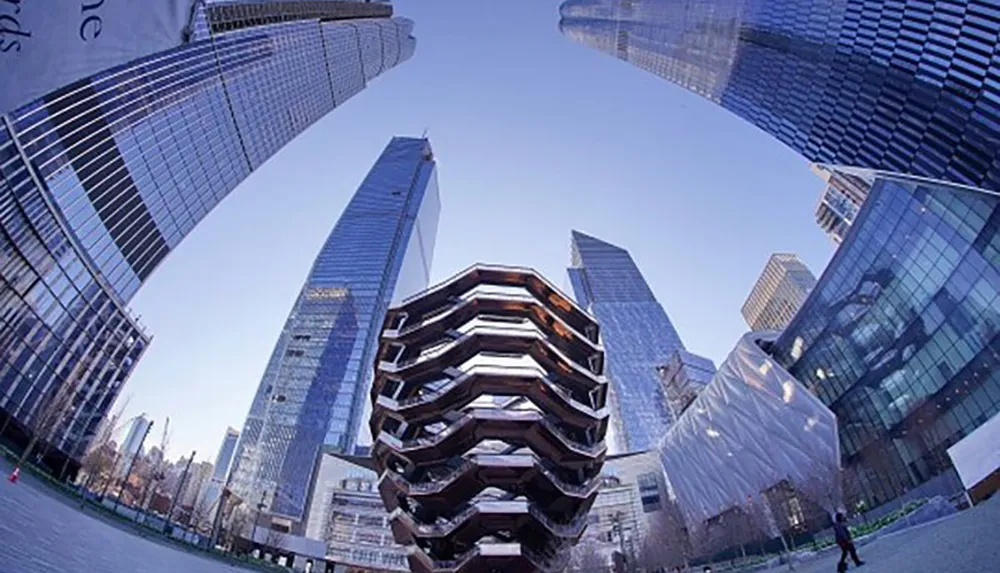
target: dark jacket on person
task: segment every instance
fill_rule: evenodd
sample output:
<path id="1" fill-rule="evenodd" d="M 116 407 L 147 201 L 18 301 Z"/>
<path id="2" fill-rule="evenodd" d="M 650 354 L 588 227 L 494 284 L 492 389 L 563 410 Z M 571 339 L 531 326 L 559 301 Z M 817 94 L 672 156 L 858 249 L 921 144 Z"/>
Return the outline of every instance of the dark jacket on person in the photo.
<path id="1" fill-rule="evenodd" d="M 846 544 L 851 542 L 851 536 L 846 524 L 841 522 L 834 522 L 833 528 L 835 536 L 835 540 L 837 544 Z"/>

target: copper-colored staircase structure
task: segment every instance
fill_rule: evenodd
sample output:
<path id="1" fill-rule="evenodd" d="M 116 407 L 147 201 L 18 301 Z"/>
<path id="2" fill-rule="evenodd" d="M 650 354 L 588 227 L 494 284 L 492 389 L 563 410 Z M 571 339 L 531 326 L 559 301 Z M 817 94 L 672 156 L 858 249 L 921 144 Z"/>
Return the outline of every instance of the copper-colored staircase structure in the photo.
<path id="1" fill-rule="evenodd" d="M 374 439 L 372 454 L 380 478 L 379 490 L 391 517 L 395 540 L 408 548 L 410 569 L 417 573 L 518 571 L 558 572 L 564 568 L 571 546 L 579 539 L 596 494 L 605 452 L 607 382 L 602 375 L 604 358 L 597 322 L 533 270 L 479 264 L 389 310 L 383 328 L 371 397 L 373 408 L 370 425 Z"/>

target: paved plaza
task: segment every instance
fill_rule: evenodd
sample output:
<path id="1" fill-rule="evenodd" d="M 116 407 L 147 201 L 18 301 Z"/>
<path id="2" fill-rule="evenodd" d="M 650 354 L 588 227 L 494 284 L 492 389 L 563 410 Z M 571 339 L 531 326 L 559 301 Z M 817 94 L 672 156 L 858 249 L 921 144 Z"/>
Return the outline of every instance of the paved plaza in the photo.
<path id="1" fill-rule="evenodd" d="M 858 549 L 859 556 L 867 563 L 858 569 L 851 565 L 849 570 L 861 573 L 983 573 L 1000 572 L 1000 495 L 972 509 L 938 521 L 906 530 L 877 540 Z M 841 551 L 836 550 L 814 561 L 796 567 L 797 573 L 834 573 Z"/>
<path id="2" fill-rule="evenodd" d="M 0 463 L 0 573 L 225 573 L 249 570 L 209 559 L 131 534 L 79 510 L 72 502 L 26 476 L 17 485 L 6 482 L 11 466 L 4 461 Z"/>
<path id="3" fill-rule="evenodd" d="M 78 510 L 75 505 L 28 477 L 16 486 L 5 481 L 11 466 L 0 461 L 3 479 L 0 483 L 0 573 L 90 573 L 221 573 L 247 570 L 209 559 L 133 535 Z M 880 539 L 859 549 L 860 556 L 868 562 L 858 573 L 983 573 L 1000 571 L 1000 496 L 978 507 L 949 518 Z M 835 572 L 839 551 L 795 568 L 800 573 L 830 573 Z"/>

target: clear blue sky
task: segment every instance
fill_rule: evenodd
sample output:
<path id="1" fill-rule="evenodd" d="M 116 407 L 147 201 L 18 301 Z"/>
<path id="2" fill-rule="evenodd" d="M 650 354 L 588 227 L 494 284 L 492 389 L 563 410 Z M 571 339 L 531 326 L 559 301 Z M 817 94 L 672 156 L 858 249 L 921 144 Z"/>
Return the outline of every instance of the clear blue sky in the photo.
<path id="1" fill-rule="evenodd" d="M 396 14 L 415 19 L 418 44 L 414 58 L 386 74 L 292 142 L 241 185 L 169 256 L 132 304 L 155 339 L 121 395 L 132 396 L 127 413 L 145 412 L 157 421 L 147 445 L 158 442 L 164 416 L 172 419 L 171 459 L 197 448 L 199 458 L 213 460 L 227 425 L 240 429 L 269 355 L 316 252 L 369 168 L 392 135 L 419 135 L 427 128 L 438 162 L 442 209 L 434 259 L 433 278 L 438 281 L 477 261 L 533 266 L 562 287 L 569 258 L 570 229 L 576 228 L 630 250 L 690 350 L 721 362 L 746 328 L 739 309 L 771 252 L 796 251 L 818 275 L 834 249 L 814 222 L 813 213 L 822 184 L 798 155 L 733 115 L 653 75 L 567 39 L 557 31 L 559 1 L 396 0 Z"/>

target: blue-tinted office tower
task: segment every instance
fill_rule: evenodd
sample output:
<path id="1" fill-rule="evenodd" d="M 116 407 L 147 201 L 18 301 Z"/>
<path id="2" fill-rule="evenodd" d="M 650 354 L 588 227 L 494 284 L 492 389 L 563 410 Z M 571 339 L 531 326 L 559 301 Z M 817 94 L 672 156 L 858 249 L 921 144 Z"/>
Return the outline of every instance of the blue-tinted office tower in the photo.
<path id="1" fill-rule="evenodd" d="M 567 270 L 571 287 L 577 302 L 595 316 L 601 326 L 606 355 L 605 373 L 611 384 L 612 433 L 615 443 L 608 445 L 611 450 L 641 451 L 653 447 L 666 432 L 673 420 L 657 368 L 668 363 L 675 352 L 685 348 L 665 311 L 655 297 L 629 253 L 624 249 L 574 230 L 571 235 L 571 266 Z"/>
<path id="2" fill-rule="evenodd" d="M 361 428 L 381 323 L 390 304 L 428 287 L 440 206 L 434 157 L 427 139 L 393 138 L 346 207 L 318 255 L 280 335 L 245 422 L 235 462 L 232 484 L 234 493 L 256 504 L 264 496 L 265 510 L 276 523 L 300 533 L 306 516 L 314 471 L 321 452 L 353 453 Z"/>
<path id="3" fill-rule="evenodd" d="M 881 1 L 863 0 L 570 0 L 562 4 L 560 28 L 565 35 L 667 79 L 722 106 L 774 136 L 813 162 L 905 173 L 1000 191 L 1000 63 L 994 56 L 1000 25 L 1000 3 L 996 0 Z"/>
<path id="4" fill-rule="evenodd" d="M 227 481 L 235 454 L 240 433 L 232 428 L 228 428 L 216 457 L 212 475 L 204 491 L 202 500 L 204 507 L 208 508 L 208 517 L 207 521 L 212 522 L 219 508 L 218 503 Z"/>
<path id="5" fill-rule="evenodd" d="M 946 449 L 1000 411 L 1000 200 L 994 193 L 900 176 L 880 176 L 830 264 L 794 319 L 773 346 L 775 356 L 789 372 L 806 385 L 837 415 L 845 476 L 844 487 L 849 502 L 864 501 L 871 507 L 904 495 L 916 498 L 962 491 Z"/>
<path id="6" fill-rule="evenodd" d="M 235 186 L 304 129 L 366 87 L 371 80 L 412 56 L 415 47 L 411 21 L 391 17 L 392 7 L 385 3 L 291 0 L 279 2 L 227 1 L 197 3 L 179 45 L 122 63 L 69 83 L 0 116 L 0 415 L 0 427 L 7 438 L 25 443 L 52 397 L 63 391 L 72 397 L 48 437 L 52 453 L 78 459 L 150 340 L 125 307 L 142 284 L 175 247 Z M 0 11 L 20 6 L 22 16 L 39 8 L 27 3 L 0 2 Z M 102 14 L 120 7 L 106 2 Z M 29 40 L 44 41 L 41 33 Z"/>

